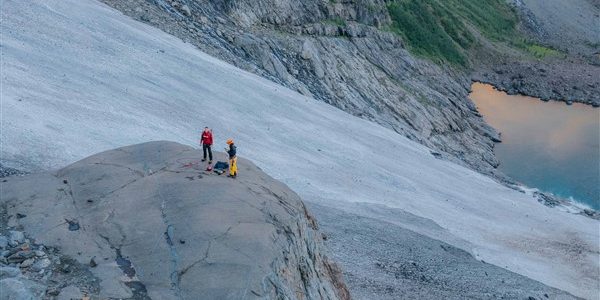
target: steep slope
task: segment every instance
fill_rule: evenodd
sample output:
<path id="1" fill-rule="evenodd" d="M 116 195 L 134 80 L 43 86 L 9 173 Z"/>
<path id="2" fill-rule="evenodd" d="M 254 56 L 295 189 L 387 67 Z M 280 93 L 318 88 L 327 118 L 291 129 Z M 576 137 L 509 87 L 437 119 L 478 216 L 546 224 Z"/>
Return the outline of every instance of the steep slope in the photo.
<path id="1" fill-rule="evenodd" d="M 98 291 L 89 295 L 101 298 L 174 299 L 350 299 L 335 265 L 322 251 L 321 235 L 317 230 L 315 221 L 297 195 L 284 185 L 272 179 L 246 159 L 239 159 L 239 169 L 247 175 L 235 181 L 215 174 L 201 174 L 189 165 L 201 158 L 202 152 L 181 144 L 166 142 L 153 142 L 111 150 L 89 157 L 57 171 L 10 179 L 1 183 L 2 197 L 0 204 L 14 220 L 14 227 L 23 229 L 36 242 L 53 247 L 82 264 L 96 261 L 89 269 L 99 284 Z"/>
<path id="2" fill-rule="evenodd" d="M 47 1 L 4 1 L 2 12 L 2 165 L 33 170 L 56 168 L 102 150 L 149 140 L 172 140 L 191 145 L 197 144 L 198 129 L 206 125 L 213 127 L 218 142 L 232 136 L 236 139 L 241 155 L 248 157 L 269 174 L 285 183 L 307 201 L 377 219 L 384 219 L 392 226 L 406 226 L 417 232 L 468 251 L 477 258 L 579 296 L 591 298 L 596 293 L 598 282 L 598 221 L 543 206 L 529 195 L 503 186 L 481 174 L 431 155 L 430 149 L 403 137 L 389 129 L 350 115 L 322 102 L 306 97 L 258 76 L 245 72 L 199 51 L 195 47 L 152 27 L 128 18 L 96 1 Z M 368 210 L 371 204 L 402 210 L 437 223 L 441 230 L 434 231 L 404 223 L 400 217 Z M 359 202 L 365 203 L 366 208 L 350 205 Z"/>
<path id="3" fill-rule="evenodd" d="M 286 86 L 303 94 L 323 101 L 354 115 L 377 123 L 430 147 L 449 154 L 450 158 L 487 173 L 493 172 L 498 163 L 492 152 L 494 141 L 500 139 L 494 130 L 484 123 L 467 96 L 470 84 L 467 74 L 443 67 L 416 57 L 408 52 L 399 35 L 379 29 L 390 24 L 385 0 L 339 1 L 312 0 L 306 1 L 280 0 L 254 1 L 241 0 L 229 1 L 148 1 L 144 0 L 124 1 L 102 0 L 133 18 L 146 22 L 195 45 L 204 51 L 246 70 Z"/>

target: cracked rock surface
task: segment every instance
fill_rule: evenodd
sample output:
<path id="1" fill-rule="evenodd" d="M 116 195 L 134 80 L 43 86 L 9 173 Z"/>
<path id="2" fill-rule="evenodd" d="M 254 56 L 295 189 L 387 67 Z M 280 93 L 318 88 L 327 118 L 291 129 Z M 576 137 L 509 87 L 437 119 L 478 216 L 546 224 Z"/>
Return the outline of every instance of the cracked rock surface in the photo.
<path id="1" fill-rule="evenodd" d="M 56 248 L 64 255 L 90 267 L 90 271 L 99 279 L 99 288 L 91 298 L 170 299 L 348 299 L 349 295 L 338 267 L 327 257 L 316 222 L 308 212 L 300 198 L 285 185 L 274 180 L 250 162 L 239 158 L 240 174 L 236 180 L 203 171 L 198 150 L 172 142 L 151 142 L 108 151 L 89 157 L 57 171 L 10 178 L 2 184 L 2 205 L 7 208 L 6 215 L 26 214 L 26 218 L 17 219 L 15 225 L 37 242 Z M 225 159 L 224 155 L 217 153 L 217 159 Z M 79 224 L 75 230 L 72 223 Z"/>

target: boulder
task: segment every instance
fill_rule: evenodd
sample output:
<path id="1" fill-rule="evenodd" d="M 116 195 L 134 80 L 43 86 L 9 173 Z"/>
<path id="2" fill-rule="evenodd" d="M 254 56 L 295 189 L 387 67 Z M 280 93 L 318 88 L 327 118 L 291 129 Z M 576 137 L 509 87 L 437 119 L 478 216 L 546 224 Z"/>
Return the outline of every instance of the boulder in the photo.
<path id="1" fill-rule="evenodd" d="M 45 289 L 43 286 L 29 280 L 22 278 L 6 278 L 1 280 L 0 281 L 0 300 L 30 300 L 41 299 Z"/>
<path id="2" fill-rule="evenodd" d="M 9 242 L 12 244 L 16 244 L 24 242 L 25 238 L 23 232 L 17 231 L 9 231 Z"/>
<path id="3" fill-rule="evenodd" d="M 5 249 L 8 245 L 8 239 L 4 236 L 0 236 L 0 249 Z"/>
<path id="4" fill-rule="evenodd" d="M 238 160 L 239 175 L 236 180 L 203 171 L 202 153 L 190 147 L 170 142 L 151 142 L 104 152 L 87 158 L 54 172 L 24 176 L 2 183 L 3 197 L 0 204 L 7 206 L 10 214 L 18 210 L 29 216 L 16 221 L 32 238 L 45 245 L 58 248 L 64 256 L 69 256 L 86 265 L 95 257 L 96 266 L 89 269 L 100 281 L 100 298 L 144 298 L 143 294 L 154 299 L 259 299 L 348 299 L 349 295 L 338 268 L 328 257 L 315 221 L 297 195 L 286 186 L 270 177 L 249 161 L 242 158 Z M 77 219 L 81 230 L 71 231 L 67 220 Z M 224 160 L 226 154 L 216 153 L 216 160 Z M 14 258 L 28 258 L 28 252 L 23 252 Z"/>

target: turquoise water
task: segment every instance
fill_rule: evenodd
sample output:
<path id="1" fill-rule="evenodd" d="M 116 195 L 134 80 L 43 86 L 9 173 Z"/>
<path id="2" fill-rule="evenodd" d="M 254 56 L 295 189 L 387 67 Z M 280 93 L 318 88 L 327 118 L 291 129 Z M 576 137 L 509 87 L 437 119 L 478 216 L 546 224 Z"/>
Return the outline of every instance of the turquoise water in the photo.
<path id="1" fill-rule="evenodd" d="M 495 152 L 501 164 L 499 170 L 528 186 L 552 193 L 565 198 L 570 198 L 596 209 L 600 209 L 600 109 L 578 103 L 568 106 L 563 102 L 554 101 L 544 102 L 532 97 L 517 95 L 510 95 L 496 90 L 489 85 L 474 82 L 470 97 L 486 121 L 502 134 L 502 142 L 496 145 Z"/>

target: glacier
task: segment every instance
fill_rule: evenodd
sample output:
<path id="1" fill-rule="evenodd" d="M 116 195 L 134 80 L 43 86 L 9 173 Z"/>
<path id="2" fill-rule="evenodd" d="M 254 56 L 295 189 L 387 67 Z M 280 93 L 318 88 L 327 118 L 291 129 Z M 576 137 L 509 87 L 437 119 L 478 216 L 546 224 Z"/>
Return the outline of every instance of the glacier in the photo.
<path id="1" fill-rule="evenodd" d="M 362 208 L 370 204 L 403 210 L 433 221 L 446 230 L 447 235 L 417 227 L 411 229 L 469 251 L 477 258 L 585 298 L 596 298 L 599 287 L 599 221 L 541 205 L 532 196 L 507 187 L 488 177 L 459 165 L 433 157 L 429 149 L 377 124 L 352 116 L 331 106 L 229 65 L 162 31 L 128 18 L 117 11 L 93 0 L 29 1 L 1 0 L 1 21 L 0 161 L 5 165 L 33 172 L 58 168 L 100 151 L 151 140 L 170 140 L 197 147 L 200 131 L 205 125 L 213 128 L 217 144 L 214 150 L 220 150 L 227 138 L 235 138 L 240 155 L 250 159 L 271 176 L 284 182 L 306 201 L 377 218 L 376 212 Z M 408 227 L 386 214 L 386 222 Z"/>

